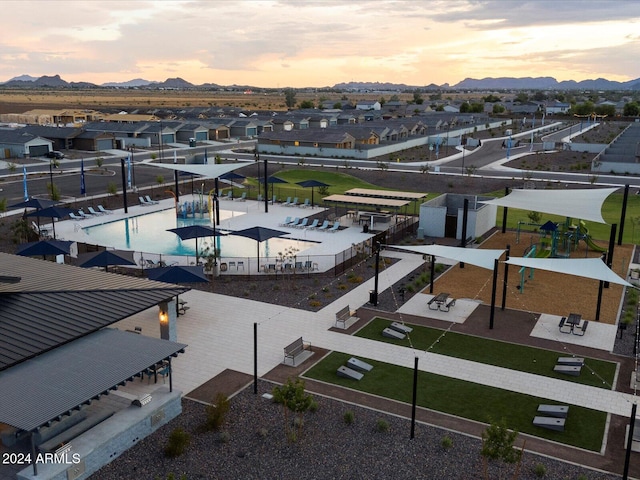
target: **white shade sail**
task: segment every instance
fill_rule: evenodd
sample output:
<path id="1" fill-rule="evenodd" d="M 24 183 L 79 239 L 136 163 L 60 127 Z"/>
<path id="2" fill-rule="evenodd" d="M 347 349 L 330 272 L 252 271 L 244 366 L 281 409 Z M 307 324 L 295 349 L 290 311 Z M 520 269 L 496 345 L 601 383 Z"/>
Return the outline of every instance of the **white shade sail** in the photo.
<path id="1" fill-rule="evenodd" d="M 481 203 L 532 211 L 554 214 L 602 223 L 606 223 L 601 214 L 602 206 L 607 197 L 617 190 L 616 188 L 600 189 L 552 190 L 527 190 L 515 189 L 507 196 L 490 200 L 481 201 Z"/>
<path id="2" fill-rule="evenodd" d="M 190 173 L 208 178 L 216 178 L 234 170 L 248 165 L 254 162 L 237 162 L 239 163 L 223 164 L 190 164 L 156 163 L 148 164 L 150 165 L 162 168 L 181 171 Z"/>
<path id="3" fill-rule="evenodd" d="M 477 266 L 486 269 L 493 270 L 495 261 L 506 251 L 504 250 L 470 248 L 454 247 L 438 245 L 411 246 L 401 245 L 389 245 L 388 248 L 392 248 L 445 258 Z"/>
<path id="4" fill-rule="evenodd" d="M 573 259 L 543 258 L 528 258 L 512 257 L 504 263 L 549 271 L 599 280 L 631 287 L 632 285 L 620 277 L 614 272 L 599 258 Z"/>

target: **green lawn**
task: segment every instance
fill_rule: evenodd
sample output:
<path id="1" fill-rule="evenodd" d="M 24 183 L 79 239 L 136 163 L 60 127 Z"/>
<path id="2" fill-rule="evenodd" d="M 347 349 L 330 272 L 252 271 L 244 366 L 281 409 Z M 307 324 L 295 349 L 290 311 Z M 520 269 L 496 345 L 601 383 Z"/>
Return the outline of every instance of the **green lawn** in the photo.
<path id="1" fill-rule="evenodd" d="M 564 432 L 557 432 L 533 426 L 532 422 L 539 404 L 558 404 L 541 398 L 530 396 L 419 371 L 418 379 L 417 404 L 422 407 L 481 422 L 488 423 L 493 420 L 505 419 L 509 428 L 539 437 L 593 451 L 600 451 L 605 429 L 606 413 L 571 405 Z M 410 417 L 410 406 L 412 397 L 413 369 L 406 368 L 362 358 L 374 367 L 372 371 L 365 374 L 361 382 L 338 377 L 335 371 L 350 358 L 349 354 L 333 352 L 306 373 L 306 377 L 407 403 L 406 416 Z M 571 384 L 567 383 L 567 388 L 571 388 Z"/>
<path id="2" fill-rule="evenodd" d="M 311 171 L 303 169 L 284 169 L 272 175 L 288 182 L 283 184 L 275 184 L 275 193 L 281 199 L 286 199 L 287 196 L 293 197 L 297 196 L 302 203 L 305 198 L 311 198 L 311 188 L 304 188 L 296 184 L 296 182 L 312 179 L 320 181 L 330 185 L 327 190 L 329 194 L 343 194 L 348 190 L 355 188 L 362 188 L 380 190 L 390 190 L 369 183 L 350 175 L 344 173 L 321 171 Z M 322 198 L 317 187 L 314 190 L 314 201 L 317 205 Z M 246 182 L 250 185 L 257 191 L 257 180 L 254 178 L 249 178 Z M 432 198 L 440 194 L 430 194 L 427 199 Z"/>
<path id="3" fill-rule="evenodd" d="M 405 340 L 396 340 L 385 337 L 381 334 L 382 330 L 391 324 L 390 320 L 377 317 L 356 333 L 357 336 L 408 347 L 410 346 L 409 340 L 415 349 L 424 351 L 432 345 L 430 352 L 539 375 L 602 388 L 612 389 L 616 368 L 616 363 L 586 357 L 581 376 L 575 377 L 560 374 L 552 371 L 558 356 L 570 356 L 569 353 L 560 353 L 548 350 L 520 345 L 451 332 L 441 337 L 443 330 L 432 328 L 412 325 L 413 331 Z"/>

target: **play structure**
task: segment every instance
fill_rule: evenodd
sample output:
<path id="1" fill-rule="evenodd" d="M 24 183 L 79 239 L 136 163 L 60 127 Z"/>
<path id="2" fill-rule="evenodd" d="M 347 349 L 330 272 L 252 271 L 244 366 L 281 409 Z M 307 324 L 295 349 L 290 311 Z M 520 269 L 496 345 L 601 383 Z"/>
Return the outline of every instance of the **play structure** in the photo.
<path id="1" fill-rule="evenodd" d="M 198 215 L 201 219 L 211 211 L 212 211 L 210 207 L 212 202 L 211 195 L 206 201 L 202 192 L 198 192 L 197 198 L 189 201 L 180 202 L 176 202 L 176 214 L 178 218 L 196 218 Z"/>
<path id="2" fill-rule="evenodd" d="M 537 258 L 551 257 L 552 258 L 569 258 L 571 252 L 577 250 L 581 240 L 584 242 L 587 248 L 597 252 L 607 252 L 606 248 L 601 247 L 594 242 L 584 221 L 579 220 L 577 225 L 572 224 L 572 219 L 567 217 L 564 224 L 560 224 L 549 221 L 543 224 L 530 223 L 519 221 L 516 234 L 516 243 L 519 243 L 522 226 L 533 226 L 538 228 L 539 238 L 537 252 L 535 256 Z M 532 236 L 532 246 L 534 244 Z"/>

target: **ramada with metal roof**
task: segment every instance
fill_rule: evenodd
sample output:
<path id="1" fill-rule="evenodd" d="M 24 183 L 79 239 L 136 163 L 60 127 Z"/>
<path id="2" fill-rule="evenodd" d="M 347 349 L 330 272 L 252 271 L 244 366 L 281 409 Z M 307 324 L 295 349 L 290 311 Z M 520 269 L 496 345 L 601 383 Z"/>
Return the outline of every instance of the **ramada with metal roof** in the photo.
<path id="1" fill-rule="evenodd" d="M 174 285 L 35 259 L 0 253 L 0 392 L 0 422 L 28 432 L 33 432 L 130 381 L 147 368 L 183 352 L 186 345 L 104 327 L 170 299 L 190 289 Z"/>

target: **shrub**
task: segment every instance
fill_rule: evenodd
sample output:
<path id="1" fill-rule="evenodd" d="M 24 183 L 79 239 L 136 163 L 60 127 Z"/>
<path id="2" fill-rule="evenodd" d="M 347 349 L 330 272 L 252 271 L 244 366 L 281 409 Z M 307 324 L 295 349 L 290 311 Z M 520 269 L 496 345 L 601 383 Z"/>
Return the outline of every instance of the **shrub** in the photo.
<path id="1" fill-rule="evenodd" d="M 309 302 L 309 306 L 315 308 L 316 308 L 322 305 L 322 303 L 320 301 L 316 300 L 312 300 L 310 301 Z"/>
<path id="2" fill-rule="evenodd" d="M 226 415 L 230 407 L 230 402 L 226 395 L 219 393 L 215 397 L 213 405 L 207 405 L 206 410 L 205 430 L 209 431 L 214 430 L 218 430 L 224 423 L 226 419 Z"/>
<path id="3" fill-rule="evenodd" d="M 347 285 L 340 283 L 342 284 L 338 284 L 336 288 L 340 290 L 346 290 L 348 288 Z"/>
<path id="4" fill-rule="evenodd" d="M 543 464 L 539 463 L 537 463 L 534 468 L 533 470 L 536 477 L 541 478 L 545 476 L 546 474 L 546 468 Z"/>
<path id="5" fill-rule="evenodd" d="M 363 277 L 361 276 L 353 276 L 348 279 L 349 283 L 353 283 L 353 284 L 357 283 L 361 283 L 363 281 Z"/>
<path id="6" fill-rule="evenodd" d="M 383 433 L 388 432 L 389 428 L 389 425 L 387 421 L 383 419 L 378 419 L 376 423 L 376 431 Z"/>
<path id="7" fill-rule="evenodd" d="M 218 441 L 221 443 L 227 443 L 230 441 L 231 437 L 230 433 L 225 431 L 220 433 L 218 437 Z"/>
<path id="8" fill-rule="evenodd" d="M 345 424 L 350 425 L 354 423 L 355 419 L 355 415 L 353 411 L 349 410 L 344 413 L 343 418 Z"/>
<path id="9" fill-rule="evenodd" d="M 165 456 L 172 458 L 177 457 L 183 454 L 186 449 L 189 445 L 191 440 L 190 434 L 186 432 L 181 428 L 175 428 L 171 433 L 169 437 L 168 442 L 164 450 Z"/>
<path id="10" fill-rule="evenodd" d="M 261 428 L 257 431 L 257 435 L 262 438 L 266 438 L 268 435 L 268 431 L 265 427 Z"/>
<path id="11" fill-rule="evenodd" d="M 453 440 L 447 435 L 446 435 L 441 439 L 441 443 L 440 441 L 442 448 L 449 450 L 453 445 Z"/>
<path id="12" fill-rule="evenodd" d="M 319 406 L 318 402 L 314 399 L 313 399 L 310 404 L 309 407 L 309 411 L 312 413 L 318 412 Z"/>

